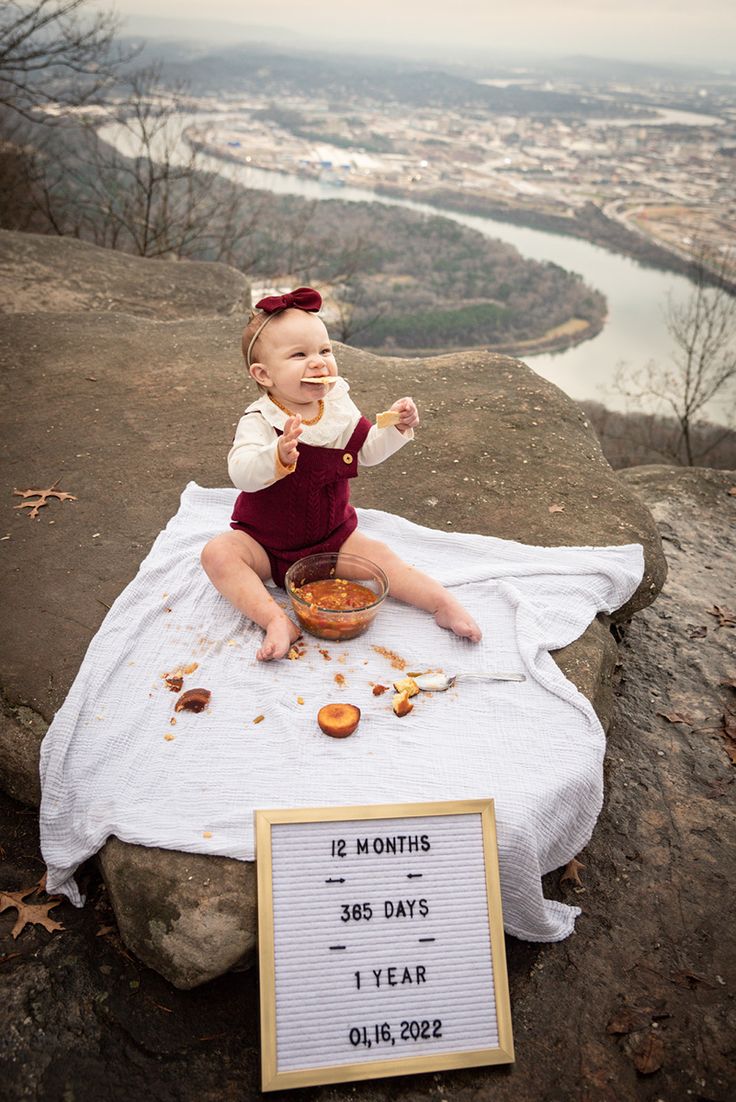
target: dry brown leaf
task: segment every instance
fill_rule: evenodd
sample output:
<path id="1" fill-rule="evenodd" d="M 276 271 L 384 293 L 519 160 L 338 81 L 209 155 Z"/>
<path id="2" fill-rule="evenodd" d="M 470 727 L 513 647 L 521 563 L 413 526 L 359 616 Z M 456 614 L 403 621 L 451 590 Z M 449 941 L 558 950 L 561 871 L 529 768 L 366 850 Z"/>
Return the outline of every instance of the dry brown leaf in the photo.
<path id="1" fill-rule="evenodd" d="M 622 1035 L 638 1031 L 647 1028 L 651 1023 L 651 1015 L 648 1007 L 640 1008 L 623 1006 L 607 1024 L 607 1033 Z"/>
<path id="2" fill-rule="evenodd" d="M 653 1074 L 661 1068 L 664 1057 L 664 1044 L 660 1036 L 653 1029 L 632 1049 L 633 1061 L 638 1072 L 643 1075 Z"/>
<path id="3" fill-rule="evenodd" d="M 110 925 L 101 925 L 94 936 L 99 937 L 105 936 L 114 931 L 114 927 Z"/>
<path id="4" fill-rule="evenodd" d="M 683 969 L 671 973 L 670 977 L 672 981 L 679 986 L 688 988 L 692 990 L 699 984 L 711 988 L 715 988 L 716 984 L 712 983 L 703 975 L 687 969 Z"/>
<path id="5" fill-rule="evenodd" d="M 736 714 L 729 711 L 725 711 L 722 717 L 722 727 L 725 737 L 736 741 Z"/>
<path id="6" fill-rule="evenodd" d="M 554 503 L 548 507 L 548 512 L 551 514 L 556 513 L 563 512 L 565 508 L 565 504 L 558 504 Z"/>
<path id="7" fill-rule="evenodd" d="M 736 626 L 736 614 L 725 606 L 719 606 L 714 604 L 712 608 L 704 610 L 709 614 L 715 617 L 718 621 L 717 628 L 728 626 Z"/>
<path id="8" fill-rule="evenodd" d="M 560 884 L 568 880 L 577 886 L 583 887 L 579 874 L 580 870 L 586 867 L 583 863 L 579 862 L 576 858 L 572 858 L 568 863 L 560 879 Z"/>
<path id="9" fill-rule="evenodd" d="M 725 749 L 733 765 L 736 765 L 736 744 L 729 736 L 725 740 Z"/>
<path id="10" fill-rule="evenodd" d="M 32 518 L 36 518 L 40 509 L 45 506 L 50 498 L 56 498 L 61 501 L 67 500 L 76 501 L 76 497 L 68 493 L 56 490 L 59 480 L 58 478 L 49 488 L 41 489 L 30 489 L 20 490 L 14 489 L 13 494 L 25 498 L 38 498 L 38 500 L 24 501 L 13 508 L 18 509 L 28 508 L 32 510 L 28 515 Z"/>
<path id="11" fill-rule="evenodd" d="M 730 759 L 732 764 L 736 765 L 736 714 L 727 709 L 721 717 L 720 732 L 724 738 L 726 752 Z"/>
<path id="12" fill-rule="evenodd" d="M 65 929 L 62 925 L 50 918 L 48 912 L 60 903 L 59 899 L 46 903 L 25 903 L 25 897 L 35 894 L 39 887 L 35 884 L 32 888 L 16 893 L 0 893 L 0 913 L 10 908 L 15 908 L 18 912 L 18 918 L 11 932 L 13 938 L 16 939 L 28 924 L 36 924 L 41 925 L 49 932 Z"/>
<path id="13" fill-rule="evenodd" d="M 693 722 L 692 718 L 686 715 L 673 711 L 669 713 L 659 711 L 655 714 L 661 717 L 673 724 L 677 724 L 682 723 L 692 727 Z"/>

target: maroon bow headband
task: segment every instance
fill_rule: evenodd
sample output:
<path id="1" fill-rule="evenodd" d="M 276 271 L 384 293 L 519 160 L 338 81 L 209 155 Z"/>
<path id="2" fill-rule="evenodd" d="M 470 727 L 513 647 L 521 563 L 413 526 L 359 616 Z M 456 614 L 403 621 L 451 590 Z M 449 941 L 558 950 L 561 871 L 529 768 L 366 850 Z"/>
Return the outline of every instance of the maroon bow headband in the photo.
<path id="1" fill-rule="evenodd" d="M 282 295 L 265 297 L 256 304 L 256 309 L 260 309 L 269 315 L 292 307 L 311 312 L 319 311 L 322 305 L 322 297 L 315 289 L 307 287 L 301 287 Z"/>
<path id="2" fill-rule="evenodd" d="M 280 295 L 268 296 L 260 300 L 256 305 L 256 309 L 263 311 L 267 316 L 254 334 L 249 344 L 246 354 L 246 365 L 249 370 L 251 364 L 251 355 L 256 341 L 264 328 L 273 317 L 289 308 L 295 308 L 310 312 L 318 312 L 322 305 L 322 297 L 315 289 L 307 287 L 300 287 L 291 292 Z"/>

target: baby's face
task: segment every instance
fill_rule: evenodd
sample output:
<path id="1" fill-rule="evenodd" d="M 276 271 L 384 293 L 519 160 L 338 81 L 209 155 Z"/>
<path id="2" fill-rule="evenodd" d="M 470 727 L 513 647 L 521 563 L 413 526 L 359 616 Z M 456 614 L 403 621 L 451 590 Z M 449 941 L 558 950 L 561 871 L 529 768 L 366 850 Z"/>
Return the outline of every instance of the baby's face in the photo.
<path id="1" fill-rule="evenodd" d="M 295 308 L 286 310 L 268 323 L 258 340 L 256 348 L 257 358 L 251 368 L 251 375 L 277 398 L 290 408 L 312 404 L 328 392 L 329 384 L 304 383 L 303 379 L 338 375 L 337 368 L 326 326 L 316 315 Z"/>

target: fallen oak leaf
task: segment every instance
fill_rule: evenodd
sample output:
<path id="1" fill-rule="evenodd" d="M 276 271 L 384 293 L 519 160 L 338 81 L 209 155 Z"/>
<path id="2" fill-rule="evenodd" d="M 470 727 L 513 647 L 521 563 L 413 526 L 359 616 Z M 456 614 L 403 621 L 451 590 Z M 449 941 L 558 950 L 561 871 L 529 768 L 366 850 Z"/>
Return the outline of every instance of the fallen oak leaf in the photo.
<path id="1" fill-rule="evenodd" d="M 721 721 L 724 734 L 729 739 L 736 740 L 736 714 L 735 714 L 728 711 L 723 714 Z"/>
<path id="2" fill-rule="evenodd" d="M 633 1061 L 637 1071 L 643 1075 L 653 1074 L 661 1068 L 664 1058 L 664 1043 L 657 1033 L 651 1030 L 642 1040 L 639 1044 L 632 1048 Z"/>
<path id="3" fill-rule="evenodd" d="M 726 751 L 733 765 L 736 765 L 736 745 L 726 741 Z"/>
<path id="4" fill-rule="evenodd" d="M 706 613 L 715 617 L 718 621 L 717 628 L 728 626 L 736 626 L 736 614 L 725 606 L 719 606 L 714 604 L 711 609 L 705 609 Z"/>
<path id="5" fill-rule="evenodd" d="M 682 723 L 692 727 L 693 722 L 692 718 L 674 711 L 669 713 L 659 711 L 655 714 L 661 717 L 673 724 L 677 724 Z"/>
<path id="6" fill-rule="evenodd" d="M 55 489 L 61 479 L 57 479 L 49 488 L 39 489 L 13 490 L 13 495 L 25 498 L 38 497 L 37 501 L 25 501 L 13 507 L 17 509 L 31 508 L 31 512 L 27 515 L 31 518 L 36 518 L 40 509 L 45 506 L 50 498 L 56 498 L 61 501 L 67 500 L 76 501 L 76 497 L 66 492 L 59 491 Z"/>
<path id="7" fill-rule="evenodd" d="M 580 870 L 585 868 L 586 866 L 573 857 L 568 863 L 560 879 L 560 884 L 568 880 L 578 886 L 582 887 L 583 885 L 579 875 Z"/>
<path id="8" fill-rule="evenodd" d="M 38 888 L 34 887 L 18 893 L 0 893 L 0 913 L 10 908 L 15 908 L 18 912 L 17 920 L 11 932 L 13 939 L 17 938 L 27 925 L 42 925 L 48 932 L 52 933 L 57 930 L 64 930 L 63 926 L 49 917 L 49 911 L 60 904 L 60 900 L 54 900 L 48 903 L 36 904 L 25 903 L 25 898 L 35 893 Z"/>
<path id="9" fill-rule="evenodd" d="M 640 1006 L 634 1006 L 622 1005 L 607 1025 L 607 1033 L 620 1035 L 638 1032 L 649 1027 L 653 1020 L 671 1017 L 663 1000 L 659 1000 L 652 1005 Z"/>
<path id="10" fill-rule="evenodd" d="M 46 894 L 51 898 L 62 900 L 63 896 L 57 893 L 52 893 L 48 892 L 46 887 L 47 881 L 47 872 L 44 872 L 37 882 L 34 890 L 37 893 L 42 892 Z"/>
<path id="11" fill-rule="evenodd" d="M 683 969 L 670 973 L 670 978 L 672 982 L 682 987 L 686 987 L 692 990 L 699 984 L 715 990 L 716 985 L 712 983 L 703 975 L 687 969 Z"/>
<path id="12" fill-rule="evenodd" d="M 648 1027 L 652 1020 L 647 1008 L 640 1008 L 623 1006 L 619 1011 L 608 1023 L 606 1032 L 610 1034 L 623 1035 L 639 1031 Z"/>

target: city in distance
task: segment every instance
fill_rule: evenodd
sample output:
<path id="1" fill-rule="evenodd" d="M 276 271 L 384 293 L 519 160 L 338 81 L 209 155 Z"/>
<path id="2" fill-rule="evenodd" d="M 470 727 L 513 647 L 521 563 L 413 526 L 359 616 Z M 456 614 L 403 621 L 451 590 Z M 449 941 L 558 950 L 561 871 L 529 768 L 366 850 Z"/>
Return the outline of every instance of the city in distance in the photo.
<path id="1" fill-rule="evenodd" d="M 483 60 L 481 49 L 447 49 L 441 62 L 421 39 L 411 48 L 424 57 L 397 56 L 409 48 L 396 37 L 393 56 L 350 53 L 326 40 L 317 48 L 318 29 L 297 27 L 226 26 L 228 46 L 185 38 L 201 28 L 186 19 L 153 25 L 150 19 L 127 24 L 164 35 L 149 38 L 139 61 L 163 58 L 163 80 L 188 86 L 177 100 L 185 141 L 201 152 L 207 165 L 230 174 L 244 186 L 313 199 L 346 199 L 344 225 L 366 223 L 356 201 L 391 203 L 452 218 L 487 238 L 476 250 L 476 261 L 495 235 L 518 247 L 524 256 L 581 274 L 589 290 L 563 317 L 530 310 L 526 340 L 518 309 L 498 295 L 498 285 L 460 287 L 457 275 L 460 243 L 447 259 L 445 290 L 451 307 L 454 294 L 494 307 L 474 320 L 493 321 L 496 328 L 469 341 L 522 355 L 576 398 L 595 397 L 622 404 L 603 389 L 620 361 L 666 360 L 670 351 L 661 312 L 667 295 L 686 297 L 691 259 L 705 249 L 717 264 L 730 260 L 736 244 L 736 192 L 733 186 L 736 145 L 736 78 L 723 67 L 605 60 L 585 56 Z M 418 313 L 421 271 L 398 271 L 384 259 L 383 265 L 366 266 L 360 277 L 376 318 L 353 296 L 354 343 L 412 355 L 457 346 L 456 340 L 424 340 L 380 300 L 388 285 L 397 314 Z M 283 271 L 249 270 L 256 285 Z M 638 264 L 610 273 L 612 262 L 630 257 Z M 576 358 L 581 340 L 596 371 Z M 466 329 L 468 318 L 458 314 L 456 328 Z M 209 39 L 217 37 L 217 18 L 210 25 Z M 595 377 L 596 392 L 580 392 Z"/>

